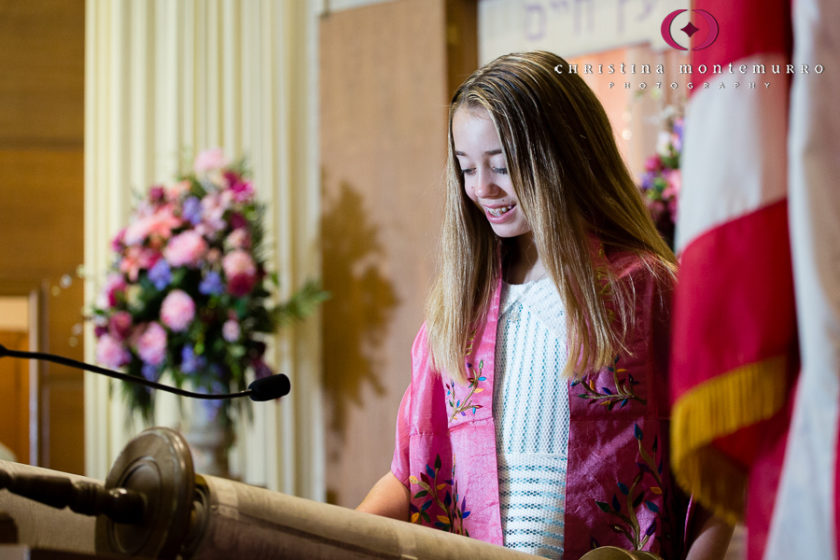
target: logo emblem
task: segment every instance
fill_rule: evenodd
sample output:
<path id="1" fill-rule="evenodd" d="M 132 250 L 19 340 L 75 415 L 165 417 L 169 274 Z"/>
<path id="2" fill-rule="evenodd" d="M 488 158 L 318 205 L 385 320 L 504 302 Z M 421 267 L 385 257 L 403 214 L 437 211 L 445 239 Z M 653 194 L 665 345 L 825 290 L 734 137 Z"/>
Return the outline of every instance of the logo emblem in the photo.
<path id="1" fill-rule="evenodd" d="M 701 50 L 706 48 L 713 44 L 716 40 L 720 31 L 720 27 L 717 21 L 712 14 L 705 10 L 701 9 L 692 9 L 691 12 L 700 16 L 703 22 L 702 27 L 697 27 L 691 21 L 679 30 L 686 34 L 690 40 L 695 33 L 702 32 L 703 35 L 698 36 L 699 40 L 697 45 L 693 47 L 693 50 Z M 673 36 L 671 29 L 674 20 L 687 9 L 680 9 L 671 12 L 663 19 L 661 27 L 661 34 L 666 43 L 673 48 L 679 50 L 688 50 L 688 48 L 683 46 L 677 42 Z"/>

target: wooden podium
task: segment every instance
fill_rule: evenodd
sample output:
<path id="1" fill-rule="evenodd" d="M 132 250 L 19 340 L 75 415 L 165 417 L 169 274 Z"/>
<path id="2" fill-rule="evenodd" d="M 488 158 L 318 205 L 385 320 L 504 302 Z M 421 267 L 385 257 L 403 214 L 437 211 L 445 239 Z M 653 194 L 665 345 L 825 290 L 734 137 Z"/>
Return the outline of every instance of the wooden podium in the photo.
<path id="1" fill-rule="evenodd" d="M 180 434 L 167 428 L 153 428 L 143 432 L 128 444 L 112 468 L 104 484 L 85 478 L 55 471 L 0 461 L 0 470 L 17 477 L 36 475 L 67 478 L 79 484 L 94 484 L 108 490 L 122 488 L 142 494 L 145 506 L 143 516 L 135 522 L 116 522 L 101 514 L 94 517 L 57 509 L 0 489 L 0 510 L 12 518 L 17 528 L 17 546 L 0 546 L 0 560 L 23 549 L 34 551 L 31 556 L 11 556 L 7 558 L 39 557 L 70 558 L 184 558 L 215 559 L 246 558 L 250 560 L 271 559 L 448 559 L 476 558 L 501 560 L 534 557 L 472 539 L 432 529 L 283 494 L 216 477 L 195 474 L 187 445 Z"/>

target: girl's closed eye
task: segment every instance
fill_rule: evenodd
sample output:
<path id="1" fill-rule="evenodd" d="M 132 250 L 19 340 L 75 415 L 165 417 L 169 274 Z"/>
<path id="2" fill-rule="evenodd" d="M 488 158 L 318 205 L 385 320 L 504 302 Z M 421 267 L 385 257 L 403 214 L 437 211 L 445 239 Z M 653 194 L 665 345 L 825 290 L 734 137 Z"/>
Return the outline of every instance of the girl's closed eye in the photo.
<path id="1" fill-rule="evenodd" d="M 509 172 L 508 171 L 506 167 L 500 167 L 498 168 L 491 168 L 494 173 L 505 175 Z"/>

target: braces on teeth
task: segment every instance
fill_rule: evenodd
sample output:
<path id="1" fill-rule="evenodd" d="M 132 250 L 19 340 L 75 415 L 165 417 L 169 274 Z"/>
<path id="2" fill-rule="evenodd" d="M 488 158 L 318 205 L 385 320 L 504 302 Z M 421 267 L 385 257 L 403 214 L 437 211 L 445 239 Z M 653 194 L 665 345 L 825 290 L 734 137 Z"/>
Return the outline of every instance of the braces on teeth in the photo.
<path id="1" fill-rule="evenodd" d="M 487 209 L 490 214 L 495 217 L 498 217 L 510 210 L 513 207 L 509 206 L 504 206 L 506 207 L 494 208 L 496 209 L 490 208 Z"/>

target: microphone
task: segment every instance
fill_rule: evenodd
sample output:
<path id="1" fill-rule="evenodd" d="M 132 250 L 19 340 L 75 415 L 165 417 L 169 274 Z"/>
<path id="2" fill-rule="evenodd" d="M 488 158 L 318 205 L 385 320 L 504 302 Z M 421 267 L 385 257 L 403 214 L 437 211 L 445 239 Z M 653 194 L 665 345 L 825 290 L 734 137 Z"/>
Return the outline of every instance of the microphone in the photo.
<path id="1" fill-rule="evenodd" d="M 290 392 L 290 381 L 286 375 L 282 374 L 275 374 L 263 378 L 257 379 L 249 384 L 248 391 L 246 392 L 251 400 L 257 402 L 267 401 L 284 396 Z"/>
<path id="2" fill-rule="evenodd" d="M 283 397 L 290 392 L 290 379 L 285 375 L 280 373 L 257 379 L 250 383 L 247 390 L 234 393 L 198 393 L 158 383 L 150 380 L 68 358 L 47 353 L 11 350 L 0 344 L 0 358 L 7 356 L 11 357 L 47 361 L 74 368 L 92 372 L 129 382 L 135 383 L 181 396 L 209 400 L 233 399 L 248 396 L 252 401 L 261 402 Z"/>

